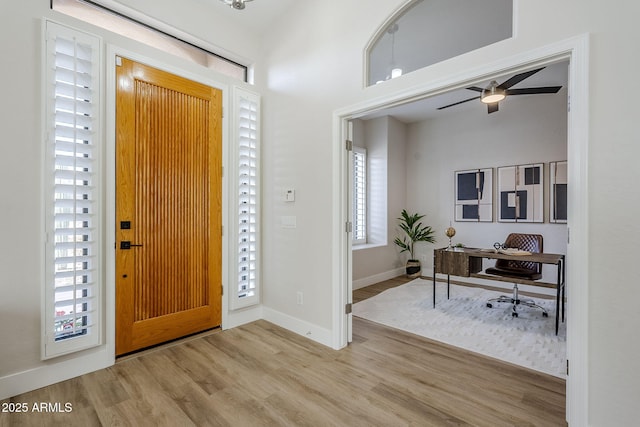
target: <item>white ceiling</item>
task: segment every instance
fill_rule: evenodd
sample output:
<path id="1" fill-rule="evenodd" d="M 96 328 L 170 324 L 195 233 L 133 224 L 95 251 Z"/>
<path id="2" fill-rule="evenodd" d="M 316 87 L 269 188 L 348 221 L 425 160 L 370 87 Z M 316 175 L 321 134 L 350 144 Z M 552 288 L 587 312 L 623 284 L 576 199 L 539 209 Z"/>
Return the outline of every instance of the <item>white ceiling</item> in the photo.
<path id="1" fill-rule="evenodd" d="M 281 16 L 288 10 L 295 6 L 300 1 L 292 0 L 255 0 L 247 2 L 244 10 L 236 10 L 219 0 L 189 0 L 201 5 L 205 11 L 210 10 L 211 14 L 222 15 L 227 20 L 242 28 L 259 34 L 268 31 Z"/>

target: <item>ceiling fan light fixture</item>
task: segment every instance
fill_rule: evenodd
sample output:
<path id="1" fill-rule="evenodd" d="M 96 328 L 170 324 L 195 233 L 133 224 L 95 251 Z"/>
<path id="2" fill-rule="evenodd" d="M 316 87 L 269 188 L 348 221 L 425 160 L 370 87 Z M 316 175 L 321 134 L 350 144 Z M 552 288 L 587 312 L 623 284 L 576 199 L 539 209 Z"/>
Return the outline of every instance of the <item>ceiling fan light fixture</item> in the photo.
<path id="1" fill-rule="evenodd" d="M 466 89 L 479 93 L 480 95 L 437 108 L 441 110 L 479 99 L 487 105 L 488 114 L 494 113 L 499 111 L 499 102 L 503 100 L 506 96 L 519 95 L 550 94 L 554 94 L 559 92 L 562 86 L 529 87 L 525 88 L 511 89 L 511 87 L 519 83 L 546 68 L 542 67 L 514 75 L 505 81 L 499 84 L 494 80 L 485 88 L 475 86 L 467 87 Z"/>
<path id="2" fill-rule="evenodd" d="M 482 93 L 481 97 L 481 101 L 486 104 L 496 103 L 505 99 L 506 95 L 503 89 L 498 88 L 498 84 L 494 79 L 490 84 Z"/>

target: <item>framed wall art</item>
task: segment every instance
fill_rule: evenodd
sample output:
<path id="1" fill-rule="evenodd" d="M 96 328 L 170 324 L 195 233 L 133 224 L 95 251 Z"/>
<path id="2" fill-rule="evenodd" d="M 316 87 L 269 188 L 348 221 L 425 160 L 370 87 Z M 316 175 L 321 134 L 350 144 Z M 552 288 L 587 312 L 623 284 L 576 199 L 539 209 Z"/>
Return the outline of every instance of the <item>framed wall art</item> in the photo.
<path id="1" fill-rule="evenodd" d="M 475 169 L 455 172 L 455 221 L 493 222 L 493 168 L 485 168 L 483 169 Z"/>
<path id="2" fill-rule="evenodd" d="M 568 176 L 567 161 L 550 162 L 549 178 L 550 182 L 549 189 L 549 223 L 567 223 L 567 192 Z"/>
<path id="3" fill-rule="evenodd" d="M 544 194 L 543 190 L 544 172 L 544 164 L 534 164 L 502 167 L 498 168 L 498 221 L 505 222 L 529 222 L 540 223 L 544 222 Z"/>

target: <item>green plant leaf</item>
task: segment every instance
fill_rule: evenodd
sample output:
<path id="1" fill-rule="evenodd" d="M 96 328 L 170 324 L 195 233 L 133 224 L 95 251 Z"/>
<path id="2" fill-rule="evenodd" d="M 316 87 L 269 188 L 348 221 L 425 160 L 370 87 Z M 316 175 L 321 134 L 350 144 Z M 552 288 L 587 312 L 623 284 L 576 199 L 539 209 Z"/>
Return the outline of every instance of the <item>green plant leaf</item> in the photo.
<path id="1" fill-rule="evenodd" d="M 434 231 L 431 226 L 424 226 L 420 220 L 426 216 L 417 213 L 413 214 L 409 214 L 405 209 L 403 209 L 399 218 L 396 218 L 400 221 L 399 228 L 406 234 L 401 241 L 399 237 L 394 240 L 394 243 L 401 249 L 401 253 L 407 251 L 410 253 L 410 258 L 414 259 L 414 242 L 424 242 L 435 243 Z"/>

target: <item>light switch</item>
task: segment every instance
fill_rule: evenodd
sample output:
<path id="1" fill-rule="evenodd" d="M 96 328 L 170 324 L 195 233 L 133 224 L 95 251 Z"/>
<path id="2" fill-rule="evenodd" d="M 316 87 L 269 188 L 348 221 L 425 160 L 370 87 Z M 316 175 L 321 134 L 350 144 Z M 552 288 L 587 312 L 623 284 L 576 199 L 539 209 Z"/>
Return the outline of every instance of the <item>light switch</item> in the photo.
<path id="1" fill-rule="evenodd" d="M 297 220 L 296 216 L 282 216 L 281 219 L 281 224 L 282 228 L 296 228 L 296 224 Z"/>

